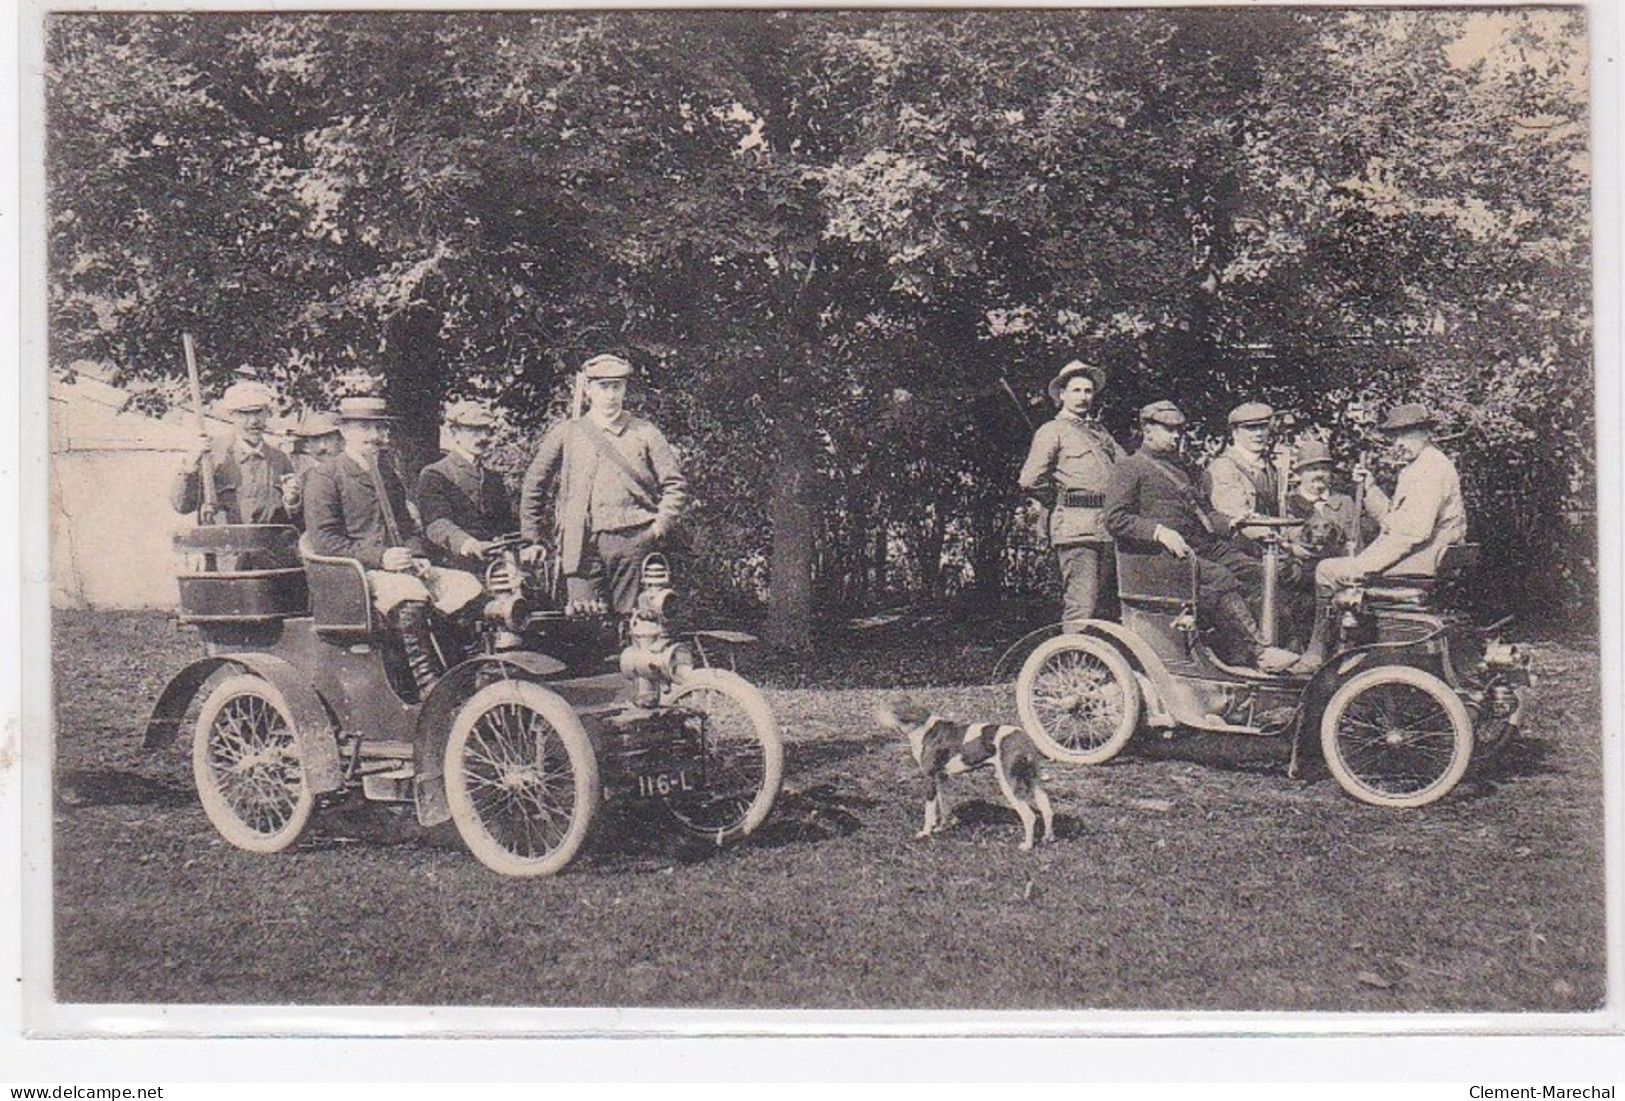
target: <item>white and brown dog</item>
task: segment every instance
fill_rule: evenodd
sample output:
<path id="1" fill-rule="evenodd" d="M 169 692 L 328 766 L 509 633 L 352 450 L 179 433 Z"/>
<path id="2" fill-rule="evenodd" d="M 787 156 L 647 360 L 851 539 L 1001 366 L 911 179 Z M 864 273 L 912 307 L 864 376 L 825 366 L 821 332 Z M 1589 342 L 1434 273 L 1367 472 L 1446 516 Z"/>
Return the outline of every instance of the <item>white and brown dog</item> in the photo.
<path id="1" fill-rule="evenodd" d="M 875 718 L 879 725 L 906 737 L 913 757 L 927 783 L 923 827 L 914 837 L 921 840 L 947 827 L 949 816 L 943 790 L 945 778 L 991 764 L 1004 798 L 1021 819 L 1025 835 L 1020 850 L 1033 849 L 1037 818 L 1043 817 L 1043 841 L 1053 841 L 1053 816 L 1050 801 L 1040 785 L 1040 756 L 1030 737 L 1020 727 L 990 723 L 961 724 L 935 714 L 911 699 L 897 697 L 876 707 Z"/>

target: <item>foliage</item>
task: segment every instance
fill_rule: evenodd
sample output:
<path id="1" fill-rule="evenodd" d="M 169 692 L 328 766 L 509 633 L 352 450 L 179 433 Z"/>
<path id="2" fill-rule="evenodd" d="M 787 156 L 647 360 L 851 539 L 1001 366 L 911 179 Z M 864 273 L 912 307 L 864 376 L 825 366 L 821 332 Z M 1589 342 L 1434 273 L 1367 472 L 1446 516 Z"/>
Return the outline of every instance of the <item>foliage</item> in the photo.
<path id="1" fill-rule="evenodd" d="M 440 403 L 462 395 L 491 399 L 525 437 L 562 411 L 567 372 L 592 352 L 619 348 L 644 368 L 647 408 L 684 450 L 699 496 L 697 582 L 770 607 L 775 641 L 810 645 L 812 620 L 973 585 L 997 593 L 1021 567 L 1013 481 L 1047 377 L 1076 354 L 1108 368 L 1104 420 L 1125 443 L 1138 405 L 1171 394 L 1208 428 L 1242 396 L 1261 396 L 1323 424 L 1351 451 L 1347 408 L 1418 396 L 1447 412 L 1489 561 L 1503 564 L 1509 608 L 1572 604 L 1583 622 L 1595 600 L 1585 33 L 1578 10 L 1163 10 L 1037 11 L 55 14 L 47 22 L 52 360 L 104 359 L 137 378 L 173 377 L 180 329 L 199 333 L 211 391 L 249 363 L 299 404 L 329 401 L 347 371 L 376 373 L 408 419 L 407 451 L 428 459 Z"/>

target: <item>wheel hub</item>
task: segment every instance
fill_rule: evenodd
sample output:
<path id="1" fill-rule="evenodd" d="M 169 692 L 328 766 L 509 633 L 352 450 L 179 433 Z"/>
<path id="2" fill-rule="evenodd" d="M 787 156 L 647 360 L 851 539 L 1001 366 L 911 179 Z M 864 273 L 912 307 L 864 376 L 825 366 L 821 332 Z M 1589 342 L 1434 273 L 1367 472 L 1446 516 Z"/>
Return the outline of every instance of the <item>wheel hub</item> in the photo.
<path id="1" fill-rule="evenodd" d="M 540 781 L 540 776 L 535 768 L 527 766 L 511 766 L 503 768 L 498 782 L 500 787 L 506 791 L 513 792 L 520 791 Z"/>

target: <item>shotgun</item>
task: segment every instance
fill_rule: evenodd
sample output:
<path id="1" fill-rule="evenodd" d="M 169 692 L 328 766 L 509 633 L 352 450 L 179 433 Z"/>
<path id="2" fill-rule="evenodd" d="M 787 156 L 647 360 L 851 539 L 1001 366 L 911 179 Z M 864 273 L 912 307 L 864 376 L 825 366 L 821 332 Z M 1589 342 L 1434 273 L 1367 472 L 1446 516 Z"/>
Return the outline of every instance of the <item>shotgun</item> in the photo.
<path id="1" fill-rule="evenodd" d="M 230 521 L 220 503 L 214 476 L 213 456 L 207 448 L 200 462 L 203 495 L 202 522 L 209 525 L 223 525 Z M 200 439 L 208 439 L 201 389 L 200 378 L 192 335 L 188 332 L 182 332 L 183 350 L 189 377 L 190 393 Z"/>
<path id="2" fill-rule="evenodd" d="M 1352 556 L 1359 554 L 1362 549 L 1362 528 L 1364 523 L 1366 479 L 1360 478 L 1356 480 L 1354 491 L 1354 516 L 1347 542 L 1347 555 Z M 1363 449 L 1359 452 L 1357 462 L 1359 467 L 1369 474 L 1370 469 L 1368 452 Z"/>

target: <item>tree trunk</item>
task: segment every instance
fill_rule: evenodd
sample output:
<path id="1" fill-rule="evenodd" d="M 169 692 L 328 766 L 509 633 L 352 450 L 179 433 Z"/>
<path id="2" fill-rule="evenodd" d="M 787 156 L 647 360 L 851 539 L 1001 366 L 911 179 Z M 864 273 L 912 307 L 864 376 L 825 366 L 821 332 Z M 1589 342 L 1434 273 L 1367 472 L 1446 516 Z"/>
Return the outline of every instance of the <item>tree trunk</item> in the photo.
<path id="1" fill-rule="evenodd" d="M 919 540 L 917 546 L 924 600 L 934 601 L 941 596 L 942 556 L 946 534 L 946 510 L 938 504 L 932 506 L 919 531 Z"/>
<path id="2" fill-rule="evenodd" d="M 986 495 L 977 500 L 972 517 L 972 553 L 973 587 L 981 598 L 992 598 L 1004 587 L 1004 559 L 1005 541 L 1009 536 L 1008 524 L 1001 522 L 1009 506 L 1003 496 Z"/>
<path id="3" fill-rule="evenodd" d="M 398 456 L 408 481 L 408 493 L 414 493 L 418 471 L 440 457 L 440 435 L 441 405 L 446 379 L 452 374 L 441 364 L 440 315 L 432 310 L 420 309 L 413 311 L 397 323 L 392 340 L 393 354 L 387 368 L 385 394 L 392 414 L 398 418 L 393 427 L 391 446 Z"/>
<path id="4" fill-rule="evenodd" d="M 772 473 L 770 587 L 766 636 L 770 647 L 801 653 L 811 648 L 812 595 L 814 546 L 814 506 L 815 452 L 808 428 L 794 413 L 779 416 L 775 428 L 778 456 Z"/>

